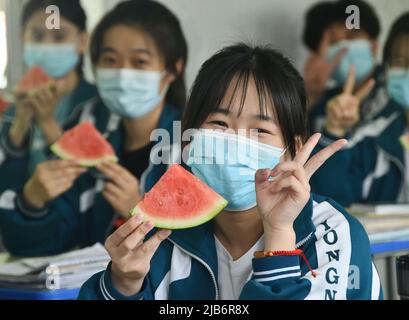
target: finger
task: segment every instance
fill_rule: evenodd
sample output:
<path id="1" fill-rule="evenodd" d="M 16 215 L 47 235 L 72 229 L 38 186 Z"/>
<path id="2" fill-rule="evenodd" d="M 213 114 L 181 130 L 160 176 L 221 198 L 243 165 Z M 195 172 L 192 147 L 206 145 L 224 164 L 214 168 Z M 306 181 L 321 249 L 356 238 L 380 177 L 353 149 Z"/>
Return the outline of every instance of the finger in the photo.
<path id="1" fill-rule="evenodd" d="M 311 154 L 321 137 L 321 133 L 314 133 L 308 140 L 297 154 L 294 159 L 294 161 L 298 163 L 302 166 L 306 163 Z"/>
<path id="2" fill-rule="evenodd" d="M 110 182 L 109 182 L 105 184 L 104 192 L 105 191 L 113 195 L 118 198 L 120 198 L 123 193 L 127 191 L 123 189 L 122 189 L 116 185 Z"/>
<path id="3" fill-rule="evenodd" d="M 47 163 L 50 167 L 50 168 L 58 170 L 70 167 L 77 168 L 84 168 L 80 166 L 78 161 L 73 159 L 71 160 L 51 160 Z"/>
<path id="4" fill-rule="evenodd" d="M 308 179 L 308 181 L 311 177 L 325 162 L 327 160 L 335 153 L 345 146 L 347 144 L 347 140 L 345 139 L 340 139 L 323 149 L 317 153 L 308 161 L 304 167 Z"/>
<path id="5" fill-rule="evenodd" d="M 255 178 L 255 185 L 256 191 L 260 191 L 268 187 L 268 178 L 269 178 L 271 173 L 271 169 L 260 169 L 256 171 Z"/>
<path id="6" fill-rule="evenodd" d="M 111 235 L 107 238 L 105 245 L 108 250 L 115 248 L 126 238 L 137 228 L 142 224 L 142 218 L 138 215 L 134 216 L 129 219 L 122 225 Z"/>
<path id="7" fill-rule="evenodd" d="M 152 230 L 154 226 L 152 222 L 148 221 L 145 221 L 138 227 L 134 229 L 132 233 L 121 242 L 117 248 L 118 252 L 119 255 L 123 257 L 130 253 L 133 250 L 142 242 L 147 234 Z"/>
<path id="8" fill-rule="evenodd" d="M 151 258 L 154 254 L 162 242 L 163 241 L 168 238 L 171 234 L 171 230 L 162 229 L 157 232 L 148 240 L 143 243 L 138 249 L 135 253 L 136 256 L 138 256 L 142 253 L 146 258 Z"/>
<path id="9" fill-rule="evenodd" d="M 354 88 L 355 84 L 355 66 L 353 65 L 352 64 L 349 68 L 348 76 L 345 84 L 343 89 L 343 93 L 345 94 L 352 95 L 353 93 Z"/>
<path id="10" fill-rule="evenodd" d="M 74 182 L 74 180 L 70 180 L 68 179 L 53 187 L 53 191 L 55 192 L 55 197 L 56 197 L 64 193 L 69 190 L 73 186 Z"/>
<path id="11" fill-rule="evenodd" d="M 121 180 L 125 180 L 129 183 L 134 181 L 136 179 L 135 178 L 130 172 L 120 165 L 116 163 L 108 161 L 106 161 L 101 163 L 98 167 L 105 171 L 109 177 L 113 179 L 116 177 L 120 177 Z"/>
<path id="12" fill-rule="evenodd" d="M 326 30 L 323 35 L 319 46 L 319 51 L 318 51 L 320 56 L 326 57 L 328 50 L 330 46 L 330 30 Z"/>
<path id="13" fill-rule="evenodd" d="M 305 189 L 309 189 L 310 188 L 306 174 L 304 168 L 300 166 L 297 162 L 292 161 L 289 161 L 281 163 L 274 168 L 271 173 L 272 176 L 275 177 L 278 175 L 285 173 L 289 173 L 288 176 L 293 175 L 301 182 Z"/>
<path id="14" fill-rule="evenodd" d="M 82 174 L 86 172 L 86 169 L 82 167 L 74 166 L 68 166 L 70 167 L 65 167 L 59 170 L 55 170 L 54 172 L 60 176 L 77 176 Z"/>
<path id="15" fill-rule="evenodd" d="M 64 176 L 56 178 L 54 177 L 47 177 L 47 182 L 44 183 L 48 186 L 49 190 L 58 189 L 60 185 L 69 184 L 73 184 L 75 180 L 80 176 L 78 175 L 72 175 L 68 176 Z"/>
<path id="16" fill-rule="evenodd" d="M 341 61 L 344 56 L 345 56 L 348 51 L 348 49 L 346 48 L 344 48 L 339 51 L 331 62 L 331 66 L 330 68 L 331 72 L 335 70 L 335 69 Z"/>
<path id="17" fill-rule="evenodd" d="M 298 194 L 302 194 L 310 190 L 306 190 L 303 185 L 295 176 L 292 175 L 272 183 L 271 186 L 270 190 L 271 192 L 276 193 L 280 192 L 283 190 L 288 188 Z"/>
<path id="18" fill-rule="evenodd" d="M 374 79 L 370 79 L 354 94 L 357 99 L 358 97 L 359 101 L 361 101 L 365 99 L 374 87 L 375 85 L 375 81 Z"/>

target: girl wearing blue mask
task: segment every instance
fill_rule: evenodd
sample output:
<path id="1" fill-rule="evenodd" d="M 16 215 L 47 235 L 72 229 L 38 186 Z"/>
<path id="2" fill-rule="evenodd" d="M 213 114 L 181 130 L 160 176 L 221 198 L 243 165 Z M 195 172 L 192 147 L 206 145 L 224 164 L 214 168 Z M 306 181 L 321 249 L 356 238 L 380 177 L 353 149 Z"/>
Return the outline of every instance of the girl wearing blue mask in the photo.
<path id="1" fill-rule="evenodd" d="M 226 198 L 229 206 L 211 221 L 195 228 L 174 231 L 164 230 L 154 231 L 151 221 L 143 221 L 137 216 L 132 218 L 106 240 L 106 247 L 112 258 L 107 270 L 95 275 L 85 283 L 80 292 L 80 299 L 126 299 L 130 300 L 153 299 L 359 299 L 378 299 L 382 296 L 378 275 L 371 261 L 368 238 L 361 225 L 332 200 L 310 194 L 309 179 L 316 169 L 345 144 L 345 140 L 339 140 L 310 159 L 310 154 L 321 135 L 315 134 L 306 142 L 306 95 L 302 78 L 288 60 L 275 50 L 238 44 L 221 50 L 204 63 L 194 83 L 188 105 L 182 121 L 185 132 L 196 129 L 193 133 L 193 139 L 184 151 L 186 162 L 193 173 Z M 236 160 L 228 151 L 218 155 L 219 147 L 225 145 L 236 146 L 238 156 Z M 360 286 L 348 285 L 358 269 Z"/>
<path id="2" fill-rule="evenodd" d="M 409 201 L 405 180 L 405 156 L 399 140 L 405 129 L 405 115 L 407 107 L 408 75 L 406 62 L 408 54 L 407 36 L 409 28 L 408 15 L 404 15 L 393 24 L 384 49 L 383 71 L 380 85 L 376 87 L 376 96 L 372 100 L 373 104 L 367 104 L 365 97 L 369 92 L 374 84 L 368 83 L 354 91 L 354 70 L 351 70 L 349 78 L 344 88 L 343 93 L 330 100 L 327 105 L 327 114 L 324 124 L 323 137 L 317 147 L 317 152 L 337 138 L 348 137 L 349 142 L 346 148 L 338 153 L 318 170 L 311 181 L 313 191 L 333 198 L 345 206 L 349 206 L 353 203 L 394 202 L 401 200 Z"/>
<path id="3" fill-rule="evenodd" d="M 84 80 L 82 73 L 82 59 L 87 43 L 86 20 L 85 12 L 78 1 L 62 0 L 53 1 L 43 0 L 32 0 L 25 5 L 22 14 L 22 34 L 24 63 L 27 69 L 35 65 L 41 67 L 48 75 L 54 79 L 54 84 L 37 90 L 29 95 L 16 92 L 15 97 L 15 107 L 10 109 L 5 115 L 0 136 L 0 184 L 0 191 L 10 188 L 20 188 L 34 172 L 38 164 L 50 158 L 48 147 L 60 137 L 64 130 L 76 124 L 84 102 L 96 96 L 96 88 Z M 45 11 L 49 5 L 59 6 L 59 29 L 48 29 L 47 22 L 51 16 Z M 64 168 L 76 170 L 76 167 L 71 164 L 65 164 Z M 15 63 L 11 57 L 11 62 Z"/>
<path id="4" fill-rule="evenodd" d="M 144 193 L 150 189 L 167 169 L 167 162 L 150 161 L 156 156 L 151 151 L 157 142 L 151 139 L 151 133 L 156 129 L 166 130 L 172 138 L 173 122 L 180 120 L 185 101 L 184 67 L 187 59 L 187 45 L 179 22 L 175 15 L 160 3 L 153 1 L 124 1 L 102 18 L 93 33 L 90 45 L 90 54 L 99 96 L 88 103 L 80 114 L 80 121 L 90 120 L 113 146 L 120 160 L 120 164 L 106 163 L 84 174 L 84 170 L 66 170 L 62 167 L 65 161 L 53 160 L 42 163 L 24 186 L 7 205 L 0 205 L 0 227 L 4 226 L 3 239 L 8 250 L 17 255 L 32 255 L 47 254 L 64 251 L 78 245 L 83 246 L 103 241 L 110 232 L 128 218 L 128 213 L 140 200 Z M 166 150 L 160 156 L 164 158 L 172 155 L 170 141 Z M 51 241 L 57 233 L 60 241 Z M 10 197 L 10 193 L 3 193 L 3 198 Z M 36 218 L 28 221 L 27 217 Z M 24 232 L 25 237 L 18 236 Z"/>

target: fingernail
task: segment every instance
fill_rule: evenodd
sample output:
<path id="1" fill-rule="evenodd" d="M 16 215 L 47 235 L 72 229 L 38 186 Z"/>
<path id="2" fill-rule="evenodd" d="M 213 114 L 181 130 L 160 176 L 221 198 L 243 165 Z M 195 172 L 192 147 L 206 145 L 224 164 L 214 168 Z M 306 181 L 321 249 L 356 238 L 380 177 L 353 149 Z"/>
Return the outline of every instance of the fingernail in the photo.
<path id="1" fill-rule="evenodd" d="M 142 221 L 142 217 L 140 215 L 137 215 L 133 216 L 133 219 L 137 222 L 141 222 Z"/>
<path id="2" fill-rule="evenodd" d="M 158 232 L 158 233 L 161 239 L 165 239 L 170 236 L 170 235 L 172 232 L 172 231 L 167 229 L 163 229 Z"/>
<path id="3" fill-rule="evenodd" d="M 151 221 L 147 221 L 144 223 L 145 225 L 148 230 L 152 229 L 154 226 L 154 225 Z"/>

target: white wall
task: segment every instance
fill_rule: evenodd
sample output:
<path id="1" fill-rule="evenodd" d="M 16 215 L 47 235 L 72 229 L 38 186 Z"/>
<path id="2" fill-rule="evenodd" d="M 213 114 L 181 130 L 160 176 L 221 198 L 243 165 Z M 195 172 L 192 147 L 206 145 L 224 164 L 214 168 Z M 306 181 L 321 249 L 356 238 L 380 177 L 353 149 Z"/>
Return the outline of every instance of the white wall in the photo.
<path id="1" fill-rule="evenodd" d="M 269 44 L 281 50 L 291 58 L 299 69 L 302 69 L 307 53 L 302 43 L 302 35 L 305 11 L 313 4 L 320 0 L 159 0 L 177 14 L 181 21 L 188 41 L 190 57 L 187 72 L 188 84 L 192 81 L 201 63 L 218 49 L 236 41 L 245 41 L 257 44 Z M 380 40 L 385 38 L 391 22 L 402 13 L 409 10 L 409 0 L 368 0 L 374 5 L 381 20 L 383 33 Z"/>
<path id="2" fill-rule="evenodd" d="M 225 46 L 238 41 L 243 41 L 255 44 L 269 44 L 281 50 L 293 60 L 297 67 L 301 70 L 307 54 L 301 40 L 304 21 L 304 14 L 309 7 L 321 0 L 158 0 L 170 8 L 180 19 L 188 42 L 189 50 L 189 60 L 187 70 L 187 79 L 188 85 L 192 82 L 202 62 L 212 55 L 215 51 Z M 381 19 L 383 31 L 381 41 L 385 38 L 391 22 L 400 14 L 409 10 L 409 0 L 367 0 L 374 5 Z M 93 28 L 103 13 L 121 0 L 81 0 L 88 15 L 89 28 Z M 14 4 L 16 0 L 7 0 Z"/>

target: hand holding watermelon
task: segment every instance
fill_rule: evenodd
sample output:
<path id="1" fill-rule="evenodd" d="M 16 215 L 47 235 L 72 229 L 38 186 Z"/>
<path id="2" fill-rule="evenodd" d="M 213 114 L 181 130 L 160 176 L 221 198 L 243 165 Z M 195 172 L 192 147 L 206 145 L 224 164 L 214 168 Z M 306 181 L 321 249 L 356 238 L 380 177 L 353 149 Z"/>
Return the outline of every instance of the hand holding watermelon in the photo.
<path id="1" fill-rule="evenodd" d="M 56 88 L 54 80 L 50 77 L 39 67 L 33 66 L 22 78 L 17 85 L 14 95 L 16 113 L 10 133 L 10 139 L 15 146 L 20 146 L 29 130 L 32 121 L 35 116 L 39 124 L 44 124 L 45 119 L 49 119 L 53 116 L 53 112 L 58 102 Z"/>
<path id="2" fill-rule="evenodd" d="M 130 210 L 134 208 L 138 202 L 142 199 L 139 192 L 139 182 L 130 172 L 120 165 L 112 162 L 104 162 L 96 167 L 110 180 L 106 184 L 102 194 L 115 210 L 116 212 L 120 213 L 122 217 L 128 219 Z"/>
<path id="3" fill-rule="evenodd" d="M 29 204 L 35 208 L 42 208 L 49 202 L 70 189 L 77 178 L 87 170 L 83 168 L 75 161 L 57 160 L 49 160 L 38 165 L 33 175 L 24 186 L 23 193 L 25 199 Z"/>
<path id="4" fill-rule="evenodd" d="M 292 161 L 285 161 L 278 164 L 273 170 L 267 169 L 258 170 L 256 174 L 256 182 L 257 204 L 259 213 L 263 221 L 266 250 L 295 250 L 295 234 L 292 225 L 310 198 L 310 189 L 309 180 L 317 169 L 329 158 L 343 147 L 347 143 L 344 139 L 338 140 L 319 152 L 309 159 L 311 154 L 318 142 L 321 136 L 320 134 L 314 134 L 304 145 Z M 274 180 L 269 180 L 269 177 L 274 177 Z"/>
<path id="5" fill-rule="evenodd" d="M 131 218 L 106 239 L 105 246 L 112 260 L 111 273 L 111 278 L 116 289 L 123 294 L 127 296 L 135 295 L 141 290 L 144 279 L 148 273 L 150 268 L 150 262 L 157 249 L 163 240 L 167 238 L 172 233 L 168 230 L 160 230 L 148 240 L 144 242 L 144 237 L 153 229 L 153 224 L 148 221 L 143 222 L 141 217 L 137 216 Z"/>

